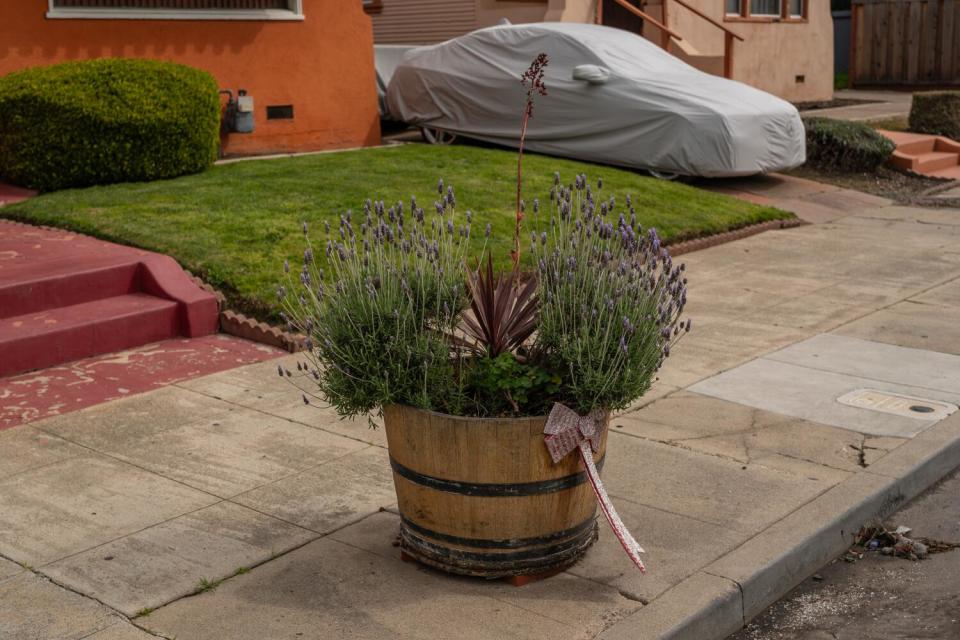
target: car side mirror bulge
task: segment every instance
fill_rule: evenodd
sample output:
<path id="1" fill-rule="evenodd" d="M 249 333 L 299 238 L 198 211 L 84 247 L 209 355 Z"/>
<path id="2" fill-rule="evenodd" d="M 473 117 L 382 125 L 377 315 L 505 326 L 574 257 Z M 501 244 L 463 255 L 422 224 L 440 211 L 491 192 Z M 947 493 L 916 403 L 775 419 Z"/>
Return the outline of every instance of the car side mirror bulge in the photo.
<path id="1" fill-rule="evenodd" d="M 593 85 L 599 85 L 607 82 L 611 74 L 609 69 L 597 65 L 587 64 L 578 65 L 573 68 L 572 76 L 574 80 L 581 80 Z"/>

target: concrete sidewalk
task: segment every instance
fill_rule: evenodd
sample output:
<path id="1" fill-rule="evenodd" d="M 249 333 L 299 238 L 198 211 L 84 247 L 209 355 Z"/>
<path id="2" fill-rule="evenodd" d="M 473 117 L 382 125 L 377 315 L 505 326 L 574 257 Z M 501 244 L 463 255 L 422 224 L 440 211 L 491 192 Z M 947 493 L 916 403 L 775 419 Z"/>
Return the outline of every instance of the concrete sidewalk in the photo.
<path id="1" fill-rule="evenodd" d="M 330 412 L 305 405 L 276 374 L 276 360 L 172 385 L 153 392 L 0 432 L 0 638 L 192 639 L 357 638 L 371 639 L 572 638 L 723 638 L 840 551 L 861 522 L 901 504 L 960 463 L 960 412 L 941 420 L 900 416 L 836 403 L 836 396 L 859 387 L 909 396 L 917 403 L 958 404 L 960 387 L 960 211 L 903 208 L 863 195 L 777 177 L 727 186 L 728 190 L 777 203 L 803 202 L 821 224 L 770 232 L 684 256 L 690 277 L 689 308 L 695 327 L 667 362 L 656 385 L 637 407 L 614 420 L 603 478 L 628 526 L 647 550 L 648 576 L 636 573 L 602 522 L 599 543 L 570 571 L 525 587 L 455 578 L 402 562 L 394 544 L 398 523 L 383 431 L 338 419 Z"/>
<path id="2" fill-rule="evenodd" d="M 806 111 L 802 113 L 803 117 L 824 117 L 842 120 L 861 121 L 866 122 L 908 117 L 913 97 L 911 92 L 855 90 L 848 89 L 835 92 L 834 97 L 838 99 L 866 100 L 873 101 L 868 103 Z"/>

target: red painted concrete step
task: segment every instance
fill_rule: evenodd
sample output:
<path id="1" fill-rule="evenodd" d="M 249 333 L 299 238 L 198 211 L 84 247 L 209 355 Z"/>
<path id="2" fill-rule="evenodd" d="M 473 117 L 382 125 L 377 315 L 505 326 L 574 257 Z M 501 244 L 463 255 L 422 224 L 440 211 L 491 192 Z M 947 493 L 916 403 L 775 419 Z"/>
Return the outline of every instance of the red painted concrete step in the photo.
<path id="1" fill-rule="evenodd" d="M 943 178 L 956 179 L 960 176 L 960 143 L 941 136 L 879 130 L 877 131 L 895 143 L 896 147 L 890 161 L 893 166 L 906 171 Z"/>
<path id="2" fill-rule="evenodd" d="M 934 151 L 916 155 L 914 157 L 914 169 L 917 173 L 930 174 L 936 171 L 960 165 L 960 154 L 956 153 Z"/>
<path id="3" fill-rule="evenodd" d="M 98 404 L 170 385 L 176 382 L 282 356 L 286 351 L 221 334 L 197 338 L 179 338 L 140 346 L 128 350 L 95 356 L 20 375 L 0 379 L 0 431 L 43 418 L 64 414 Z"/>
<path id="4" fill-rule="evenodd" d="M 28 199 L 37 195 L 36 191 L 15 186 L 0 180 L 0 207 L 9 204 L 13 204 Z"/>
<path id="5" fill-rule="evenodd" d="M 178 335 L 178 302 L 140 293 L 133 293 L 1 319 L 0 325 L 0 377 L 70 361 L 98 354 L 126 349 L 148 343 L 172 338 Z"/>
<path id="6" fill-rule="evenodd" d="M 219 322 L 217 298 L 202 289 L 168 256 L 105 242 L 66 231 L 42 228 L 0 220 L 0 377 L 181 336 L 198 337 L 216 333 Z"/>
<path id="7" fill-rule="evenodd" d="M 119 263 L 100 266 L 80 267 L 74 270 L 59 270 L 51 271 L 38 268 L 34 273 L 25 273 L 23 278 L 5 282 L 0 281 L 0 318 L 22 315 L 59 307 L 69 306 L 104 298 L 124 295 L 136 292 L 139 288 L 138 276 L 139 264 L 136 260 L 130 259 Z"/>

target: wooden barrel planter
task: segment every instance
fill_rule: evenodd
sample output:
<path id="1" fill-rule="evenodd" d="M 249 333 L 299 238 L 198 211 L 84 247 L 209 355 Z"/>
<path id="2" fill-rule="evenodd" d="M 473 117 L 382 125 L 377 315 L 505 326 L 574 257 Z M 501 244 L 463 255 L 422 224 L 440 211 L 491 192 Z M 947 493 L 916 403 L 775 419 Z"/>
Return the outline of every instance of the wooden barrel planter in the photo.
<path id="1" fill-rule="evenodd" d="M 554 464 L 542 439 L 546 417 L 503 419 L 459 417 L 397 405 L 384 408 L 385 427 L 401 519 L 401 548 L 406 554 L 425 564 L 452 573 L 491 578 L 547 573 L 567 567 L 576 562 L 597 539 L 596 500 L 577 452 Z M 595 459 L 598 468 L 603 464 L 606 442 L 606 429 Z"/>

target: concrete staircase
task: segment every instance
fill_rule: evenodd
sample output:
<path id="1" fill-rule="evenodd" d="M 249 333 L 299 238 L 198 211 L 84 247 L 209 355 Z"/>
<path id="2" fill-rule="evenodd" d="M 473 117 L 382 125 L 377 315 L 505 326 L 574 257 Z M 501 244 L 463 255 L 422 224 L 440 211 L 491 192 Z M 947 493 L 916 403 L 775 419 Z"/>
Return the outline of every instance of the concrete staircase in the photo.
<path id="1" fill-rule="evenodd" d="M 0 377 L 51 366 L 95 355 L 118 351 L 179 336 L 194 337 L 215 333 L 218 326 L 218 305 L 214 296 L 198 287 L 171 258 L 64 232 L 0 221 Z"/>
<path id="2" fill-rule="evenodd" d="M 724 55 L 710 55 L 704 54 L 686 40 L 671 40 L 668 51 L 672 54 L 700 71 L 721 77 L 724 76 Z"/>
<path id="3" fill-rule="evenodd" d="M 881 134 L 893 141 L 897 147 L 890 161 L 894 167 L 919 174 L 946 179 L 960 180 L 960 143 L 941 136 L 880 130 Z"/>

